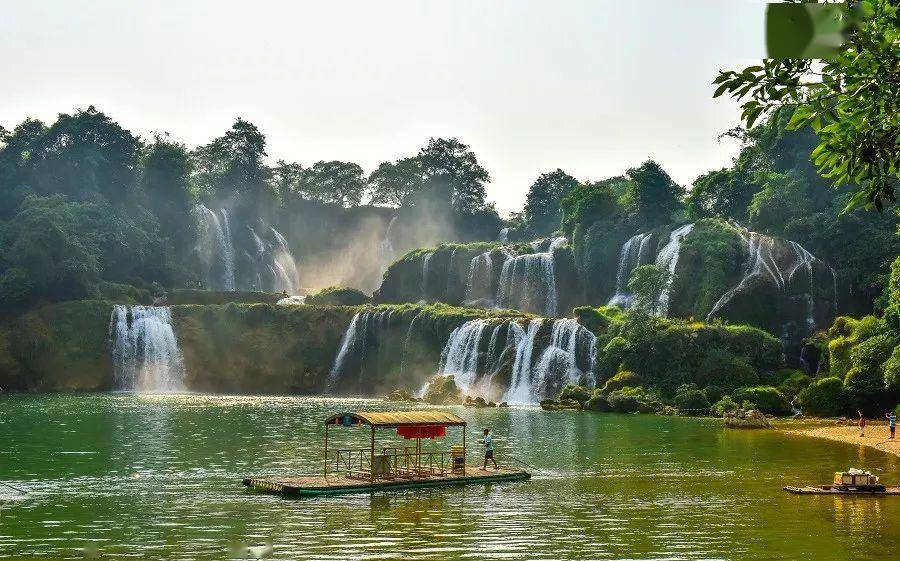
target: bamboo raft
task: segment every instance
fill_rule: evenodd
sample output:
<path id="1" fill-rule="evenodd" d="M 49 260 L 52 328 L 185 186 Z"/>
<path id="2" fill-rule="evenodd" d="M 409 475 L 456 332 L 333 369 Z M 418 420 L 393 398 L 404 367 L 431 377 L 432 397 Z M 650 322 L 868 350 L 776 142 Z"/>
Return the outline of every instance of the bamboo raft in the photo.
<path id="1" fill-rule="evenodd" d="M 805 487 L 787 486 L 782 489 L 794 494 L 805 495 L 858 495 L 871 496 L 900 495 L 900 486 L 895 486 L 847 487 L 828 485 L 814 486 Z"/>
<path id="2" fill-rule="evenodd" d="M 250 489 L 265 493 L 294 497 L 313 496 L 325 496 L 354 493 L 365 493 L 377 491 L 391 491 L 455 485 L 495 483 L 526 480 L 530 478 L 530 474 L 524 470 L 509 468 L 502 468 L 498 470 L 483 470 L 479 467 L 466 467 L 465 473 L 448 473 L 424 477 L 383 479 L 354 478 L 342 475 L 327 476 L 261 477 L 244 478 L 241 483 Z"/>
<path id="3" fill-rule="evenodd" d="M 466 422 L 452 413 L 434 410 L 420 411 L 368 412 L 349 412 L 333 414 L 325 420 L 323 466 L 322 474 L 281 477 L 250 477 L 242 479 L 242 484 L 252 490 L 286 496 L 316 496 L 402 490 L 466 484 L 504 482 L 527 480 L 531 477 L 529 473 L 517 468 L 501 467 L 490 470 L 477 466 L 468 466 L 466 460 Z M 358 430 L 368 427 L 369 448 L 329 449 L 329 427 L 344 427 Z M 445 437 L 448 426 L 462 428 L 462 444 L 452 446 L 449 451 L 439 450 L 423 450 L 422 441 Z M 392 429 L 407 442 L 414 441 L 414 446 L 396 445 L 376 447 L 376 429 Z"/>

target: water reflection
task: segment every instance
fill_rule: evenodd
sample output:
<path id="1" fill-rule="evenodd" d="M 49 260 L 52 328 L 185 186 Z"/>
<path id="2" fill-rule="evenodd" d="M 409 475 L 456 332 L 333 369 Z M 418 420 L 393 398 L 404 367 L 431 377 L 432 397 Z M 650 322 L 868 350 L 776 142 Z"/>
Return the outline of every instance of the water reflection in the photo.
<path id="1" fill-rule="evenodd" d="M 27 498 L 13 500 L 0 493 L 0 559 L 64 559 L 96 554 L 109 559 L 218 559 L 264 553 L 283 559 L 392 559 L 457 559 L 489 557 L 500 559 L 837 559 L 891 556 L 900 533 L 900 501 L 859 497 L 796 497 L 780 491 L 784 484 L 827 482 L 835 470 L 853 466 L 870 468 L 890 483 L 898 480 L 898 459 L 872 450 L 768 432 L 724 431 L 715 420 L 545 412 L 533 409 L 457 410 L 469 423 L 470 444 L 484 425 L 493 428 L 499 462 L 511 464 L 514 457 L 537 468 L 530 482 L 296 500 L 246 493 L 237 482 L 246 475 L 321 471 L 322 419 L 336 410 L 396 408 L 376 401 L 281 397 L 153 396 L 102 395 L 98 396 L 0 396 L 0 438 L 9 445 L 0 452 L 0 479 L 28 490 Z M 337 447 L 367 444 L 368 431 L 345 429 L 328 433 Z M 480 448 L 472 444 L 471 464 L 480 461 Z M 378 445 L 398 442 L 386 430 Z M 447 447 L 449 442 L 428 443 L 429 447 Z"/>

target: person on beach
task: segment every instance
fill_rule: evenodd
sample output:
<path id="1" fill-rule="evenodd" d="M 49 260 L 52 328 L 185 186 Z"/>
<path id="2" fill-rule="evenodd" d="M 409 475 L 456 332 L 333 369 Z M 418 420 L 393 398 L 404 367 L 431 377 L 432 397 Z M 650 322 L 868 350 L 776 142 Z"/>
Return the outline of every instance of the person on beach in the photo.
<path id="1" fill-rule="evenodd" d="M 483 470 L 487 470 L 488 460 L 492 461 L 495 469 L 500 469 L 494 457 L 494 449 L 489 427 L 483 430 L 484 438 L 478 442 L 485 446 L 485 453 Z"/>
<path id="2" fill-rule="evenodd" d="M 889 439 L 895 439 L 896 420 L 896 416 L 894 411 L 890 412 L 885 414 L 885 416 L 888 420 L 890 434 Z"/>
<path id="3" fill-rule="evenodd" d="M 858 423 L 860 430 L 860 437 L 864 437 L 864 435 L 866 424 L 866 420 L 863 414 L 858 410 L 859 419 Z"/>

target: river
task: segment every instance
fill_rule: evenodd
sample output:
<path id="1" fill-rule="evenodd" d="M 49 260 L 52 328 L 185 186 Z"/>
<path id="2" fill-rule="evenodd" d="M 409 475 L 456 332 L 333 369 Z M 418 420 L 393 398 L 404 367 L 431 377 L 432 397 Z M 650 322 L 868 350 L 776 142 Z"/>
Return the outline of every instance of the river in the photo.
<path id="1" fill-rule="evenodd" d="M 329 413 L 347 410 L 388 410 L 398 406 L 374 400 L 191 395 L 149 396 L 103 394 L 99 395 L 0 395 L 0 480 L 25 490 L 25 494 L 0 487 L 0 559 L 150 559 L 215 560 L 266 555 L 276 559 L 601 559 L 856 560 L 894 557 L 900 534 L 900 498 L 847 498 L 792 496 L 780 489 L 787 484 L 827 482 L 834 470 L 853 466 L 869 468 L 890 483 L 900 480 L 900 458 L 843 444 L 765 431 L 727 431 L 718 420 L 514 409 L 455 409 L 473 429 L 492 427 L 500 463 L 513 463 L 512 456 L 535 467 L 533 480 L 527 482 L 294 500 L 249 493 L 240 486 L 241 476 L 321 471 L 322 419 Z M 368 432 L 341 428 L 329 432 L 338 444 L 366 446 Z M 457 438 L 456 429 L 448 429 L 448 440 Z M 383 442 L 397 438 L 384 431 Z"/>

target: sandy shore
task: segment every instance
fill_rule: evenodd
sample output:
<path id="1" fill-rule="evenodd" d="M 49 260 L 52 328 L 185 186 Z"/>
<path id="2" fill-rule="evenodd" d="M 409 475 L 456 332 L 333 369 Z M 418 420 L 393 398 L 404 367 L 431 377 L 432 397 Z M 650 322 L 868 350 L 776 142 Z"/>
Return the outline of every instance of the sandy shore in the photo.
<path id="1" fill-rule="evenodd" d="M 900 432 L 895 440 L 889 440 L 889 428 L 885 425 L 867 425 L 864 438 L 859 436 L 859 427 L 855 426 L 830 426 L 801 429 L 793 429 L 785 427 L 780 430 L 790 433 L 821 438 L 869 447 L 895 455 L 900 457 Z"/>

